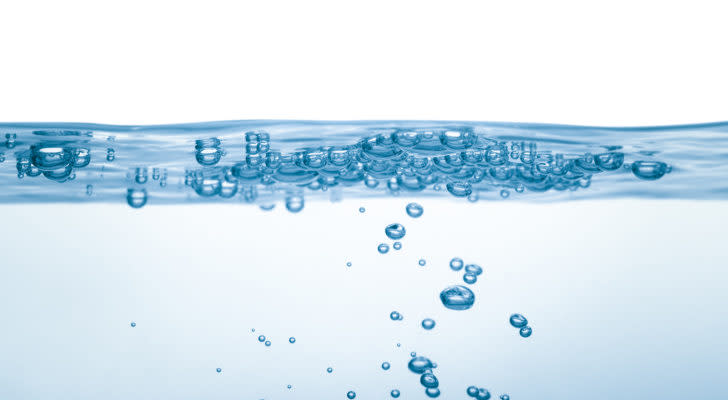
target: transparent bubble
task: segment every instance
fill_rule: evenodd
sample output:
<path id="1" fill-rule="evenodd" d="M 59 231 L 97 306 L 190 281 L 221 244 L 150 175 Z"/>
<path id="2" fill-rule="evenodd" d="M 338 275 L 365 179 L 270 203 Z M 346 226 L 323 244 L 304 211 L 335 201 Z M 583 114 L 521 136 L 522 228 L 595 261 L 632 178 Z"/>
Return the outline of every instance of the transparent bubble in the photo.
<path id="1" fill-rule="evenodd" d="M 472 291 L 466 287 L 459 285 L 455 285 L 445 288 L 440 294 L 440 298 L 444 306 L 449 309 L 456 310 L 466 310 L 472 307 L 475 301 L 475 297 Z"/>
<path id="2" fill-rule="evenodd" d="M 520 328 L 526 326 L 528 323 L 527 319 L 522 315 L 517 313 L 515 313 L 510 316 L 509 320 L 511 325 L 516 328 Z"/>
<path id="3" fill-rule="evenodd" d="M 521 328 L 520 327 L 519 333 L 521 337 L 526 338 L 531 336 L 532 332 L 532 328 L 529 326 L 525 326 Z"/>
<path id="4" fill-rule="evenodd" d="M 366 210 L 365 207 L 360 207 L 359 210 L 360 213 L 365 213 Z"/>
<path id="5" fill-rule="evenodd" d="M 465 266 L 465 269 L 466 273 L 470 273 L 476 275 L 481 275 L 483 271 L 481 267 L 475 264 L 470 264 Z"/>
<path id="6" fill-rule="evenodd" d="M 402 247 L 402 243 L 398 241 L 396 242 L 394 242 L 393 245 L 394 250 L 400 250 Z"/>
<path id="7" fill-rule="evenodd" d="M 86 195 L 88 196 L 92 196 L 93 192 L 93 185 L 89 184 L 86 187 Z"/>
<path id="8" fill-rule="evenodd" d="M 290 343 L 292 344 L 296 342 L 296 341 L 295 337 L 290 337 L 289 340 Z"/>
<path id="9" fill-rule="evenodd" d="M 463 281 L 467 284 L 471 285 L 477 282 L 477 275 L 476 275 L 472 273 L 465 273 L 463 277 Z"/>
<path id="10" fill-rule="evenodd" d="M 392 311 L 390 314 L 390 319 L 394 321 L 402 320 L 403 318 L 403 317 L 400 313 L 396 311 Z"/>
<path id="11" fill-rule="evenodd" d="M 386 243 L 382 243 L 378 245 L 378 249 L 379 253 L 384 254 L 388 252 L 389 250 L 389 245 L 385 244 Z"/>
<path id="12" fill-rule="evenodd" d="M 347 262 L 346 265 L 347 267 L 351 267 L 352 265 L 352 263 L 351 262 Z"/>
<path id="13" fill-rule="evenodd" d="M 398 240 L 404 237 L 406 233 L 405 227 L 398 223 L 394 223 L 389 225 L 385 228 L 385 233 L 390 239 L 394 240 Z"/>
<path id="14" fill-rule="evenodd" d="M 109 162 L 110 162 L 114 161 L 115 157 L 115 150 L 112 148 L 107 148 L 106 160 Z"/>
<path id="15" fill-rule="evenodd" d="M 431 398 L 435 398 L 439 396 L 440 395 L 440 391 L 439 388 L 427 388 L 425 391 L 426 395 Z"/>
<path id="16" fill-rule="evenodd" d="M 218 367 L 217 369 L 216 367 L 216 372 L 219 373 L 223 372 L 222 371 L 222 369 Z"/>
<path id="17" fill-rule="evenodd" d="M 400 391 L 396 389 L 393 389 L 390 393 L 392 398 L 398 398 L 400 395 Z"/>
<path id="18" fill-rule="evenodd" d="M 641 179 L 646 180 L 656 180 L 662 177 L 667 171 L 667 164 L 662 162 L 652 161 L 637 161 L 633 163 L 631 168 L 634 175 Z"/>
<path id="19" fill-rule="evenodd" d="M 271 342 L 269 340 L 265 342 L 265 346 L 269 347 L 271 346 Z"/>
<path id="20" fill-rule="evenodd" d="M 356 398 L 356 393 L 354 391 L 351 391 L 347 392 L 347 397 L 348 399 L 352 399 Z"/>
<path id="21" fill-rule="evenodd" d="M 428 358 L 421 356 L 412 357 L 408 364 L 408 369 L 414 373 L 418 374 L 422 374 L 427 370 L 432 368 L 432 362 Z"/>
<path id="22" fill-rule="evenodd" d="M 285 199 L 285 205 L 287 210 L 292 213 L 297 213 L 301 211 L 304 207 L 304 200 L 302 196 L 296 196 L 290 196 Z"/>
<path id="23" fill-rule="evenodd" d="M 500 399 L 501 400 L 510 400 L 510 396 L 507 394 L 503 394 L 499 397 Z"/>
<path id="24" fill-rule="evenodd" d="M 137 324 L 136 323 L 132 321 L 130 324 L 130 325 L 132 328 L 136 327 Z"/>
<path id="25" fill-rule="evenodd" d="M 408 203 L 406 207 L 406 211 L 409 216 L 413 218 L 418 218 L 423 215 L 424 210 L 422 206 L 420 204 L 416 203 Z"/>
<path id="26" fill-rule="evenodd" d="M 435 327 L 436 323 L 433 319 L 427 318 L 423 320 L 422 320 L 421 324 L 424 329 L 429 330 L 433 329 Z"/>
<path id="27" fill-rule="evenodd" d="M 425 266 L 426 264 L 426 260 L 422 259 L 420 259 L 419 262 L 418 262 L 420 266 Z"/>
<path id="28" fill-rule="evenodd" d="M 292 389 L 292 385 L 288 384 L 287 387 L 287 389 L 290 389 L 288 390 Z"/>
<path id="29" fill-rule="evenodd" d="M 479 388 L 477 394 L 476 392 L 475 398 L 478 400 L 489 400 L 491 396 L 488 390 L 483 388 Z"/>
<path id="30" fill-rule="evenodd" d="M 333 368 L 331 367 L 329 367 L 326 369 L 327 373 L 331 373 L 333 372 Z"/>
<path id="31" fill-rule="evenodd" d="M 412 357 L 416 357 L 416 351 L 415 353 L 414 351 L 410 353 L 411 358 Z"/>
<path id="32" fill-rule="evenodd" d="M 451 193 L 454 197 L 465 197 L 469 196 L 472 192 L 472 188 L 469 183 L 461 182 L 455 183 L 448 183 L 446 186 L 447 191 Z"/>
<path id="33" fill-rule="evenodd" d="M 429 388 L 434 388 L 439 386 L 439 382 L 435 375 L 430 372 L 426 372 L 421 375 L 420 380 L 421 385 L 426 387 Z"/>
<path id="34" fill-rule="evenodd" d="M 388 362 L 383 362 L 381 366 L 382 369 L 385 370 L 389 370 L 390 368 L 390 363 Z"/>
<path id="35" fill-rule="evenodd" d="M 264 335 L 260 335 L 258 338 L 258 341 L 261 342 L 265 342 L 266 338 Z"/>
<path id="36" fill-rule="evenodd" d="M 127 197 L 127 203 L 133 208 L 140 208 L 144 206 L 147 202 L 147 198 L 148 198 L 146 189 L 128 189 L 126 199 Z"/>
<path id="37" fill-rule="evenodd" d="M 478 388 L 475 386 L 469 386 L 466 391 L 467 395 L 471 397 L 475 397 L 478 393 Z"/>
<path id="38" fill-rule="evenodd" d="M 510 195 L 510 192 L 508 190 L 504 189 L 500 191 L 500 196 L 505 199 L 506 197 L 507 199 Z"/>
<path id="39" fill-rule="evenodd" d="M 462 269 L 464 265 L 464 263 L 462 259 L 455 257 L 450 262 L 450 268 L 455 271 L 458 271 Z"/>

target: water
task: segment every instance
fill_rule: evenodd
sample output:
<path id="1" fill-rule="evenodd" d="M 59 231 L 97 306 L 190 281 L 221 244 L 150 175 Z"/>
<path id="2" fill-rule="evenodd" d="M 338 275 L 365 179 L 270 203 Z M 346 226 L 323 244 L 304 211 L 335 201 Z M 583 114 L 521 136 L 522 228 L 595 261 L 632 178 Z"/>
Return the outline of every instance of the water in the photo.
<path id="1" fill-rule="evenodd" d="M 0 355 L 0 398 L 335 398 L 419 398 L 459 399 L 509 396 L 517 399 L 722 398 L 728 391 L 720 372 L 725 355 L 720 334 L 728 328 L 721 314 L 726 305 L 725 241 L 728 143 L 725 124 L 656 128 L 609 129 L 536 125 L 441 122 L 324 123 L 247 121 L 178 126 L 124 127 L 72 124 L 7 124 L 0 126 L 0 183 L 3 267 L 0 271 Z M 401 223 L 404 237 L 390 238 L 389 225 Z M 397 240 L 403 244 L 398 251 L 387 252 Z M 408 318 L 390 319 L 392 310 Z M 385 244 L 385 255 L 374 249 Z"/>

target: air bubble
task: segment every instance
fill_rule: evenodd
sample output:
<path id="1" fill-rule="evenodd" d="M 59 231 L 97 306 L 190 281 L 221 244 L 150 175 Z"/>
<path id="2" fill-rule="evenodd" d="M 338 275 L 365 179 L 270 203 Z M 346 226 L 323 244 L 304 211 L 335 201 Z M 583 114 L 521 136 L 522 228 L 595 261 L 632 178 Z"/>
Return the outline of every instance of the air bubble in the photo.
<path id="1" fill-rule="evenodd" d="M 526 326 L 528 323 L 527 319 L 522 315 L 517 313 L 516 314 L 512 314 L 509 319 L 510 324 L 514 327 L 516 328 L 520 328 Z"/>
<path id="2" fill-rule="evenodd" d="M 406 207 L 406 211 L 409 216 L 413 218 L 418 218 L 423 215 L 424 210 L 422 206 L 417 203 L 408 203 Z"/>
<path id="3" fill-rule="evenodd" d="M 457 258 L 453 258 L 450 262 L 450 268 L 455 271 L 458 271 L 462 269 L 464 265 L 464 263 L 462 259 L 455 257 Z"/>
<path id="4" fill-rule="evenodd" d="M 406 233 L 404 226 L 398 223 L 394 223 L 389 225 L 385 228 L 385 233 L 390 239 L 394 240 L 398 240 L 404 237 Z"/>
<path id="5" fill-rule="evenodd" d="M 433 319 L 427 318 L 423 320 L 422 319 L 421 326 L 426 330 L 431 330 L 435 327 L 436 323 Z"/>
<path id="6" fill-rule="evenodd" d="M 475 297 L 472 291 L 466 287 L 459 285 L 455 285 L 445 288 L 440 294 L 440 298 L 444 306 L 449 309 L 456 310 L 466 310 L 472 307 L 475 301 Z"/>

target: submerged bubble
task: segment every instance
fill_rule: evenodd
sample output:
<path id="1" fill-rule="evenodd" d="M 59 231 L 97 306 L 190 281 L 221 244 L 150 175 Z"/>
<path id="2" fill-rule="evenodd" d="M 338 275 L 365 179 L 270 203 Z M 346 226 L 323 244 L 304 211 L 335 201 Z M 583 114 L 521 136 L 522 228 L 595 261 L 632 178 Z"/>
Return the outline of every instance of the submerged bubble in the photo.
<path id="1" fill-rule="evenodd" d="M 359 210 L 360 213 L 365 213 L 366 209 L 364 207 L 360 207 Z"/>
<path id="2" fill-rule="evenodd" d="M 474 293 L 466 287 L 459 285 L 455 285 L 445 288 L 440 294 L 440 298 L 444 306 L 449 309 L 456 310 L 465 310 L 471 308 L 474 303 L 475 299 Z"/>
<path id="3" fill-rule="evenodd" d="M 285 199 L 285 205 L 288 211 L 292 213 L 297 213 L 301 211 L 304 207 L 304 200 L 302 196 L 294 195 L 296 196 L 290 196 Z"/>
<path id="4" fill-rule="evenodd" d="M 400 395 L 400 391 L 396 389 L 393 389 L 390 393 L 392 398 L 398 398 Z"/>
<path id="5" fill-rule="evenodd" d="M 288 384 L 287 387 L 288 389 L 292 389 L 292 385 Z"/>
<path id="6" fill-rule="evenodd" d="M 221 373 L 222 369 L 218 367 L 217 369 L 216 367 L 216 372 L 219 373 Z"/>
<path id="7" fill-rule="evenodd" d="M 478 388 L 475 386 L 469 386 L 466 391 L 467 395 L 471 397 L 475 397 L 478 393 Z"/>
<path id="8" fill-rule="evenodd" d="M 528 323 L 527 319 L 522 315 L 517 313 L 515 313 L 510 316 L 509 320 L 511 325 L 516 328 L 520 328 L 526 326 Z"/>
<path id="9" fill-rule="evenodd" d="M 667 164 L 662 162 L 652 161 L 637 161 L 633 163 L 631 168 L 634 175 L 641 179 L 646 180 L 656 180 L 662 177 L 667 171 Z"/>
<path id="10" fill-rule="evenodd" d="M 351 267 L 352 265 L 352 263 L 351 262 L 347 262 L 346 265 L 347 267 Z"/>
<path id="11" fill-rule="evenodd" d="M 132 321 L 130 324 L 130 325 L 132 328 L 136 327 L 137 324 L 136 323 Z"/>
<path id="12" fill-rule="evenodd" d="M 110 162 L 114 161 L 115 157 L 115 150 L 112 148 L 107 148 L 106 160 Z"/>
<path id="13" fill-rule="evenodd" d="M 427 388 L 425 391 L 426 395 L 431 398 L 435 398 L 439 396 L 440 394 L 440 390 L 437 388 Z"/>
<path id="14" fill-rule="evenodd" d="M 347 398 L 350 399 L 354 399 L 356 397 L 356 393 L 354 391 L 351 391 L 347 392 Z"/>
<path id="15" fill-rule="evenodd" d="M 86 194 L 87 196 L 91 196 L 93 193 L 93 185 L 89 184 L 86 187 Z"/>
<path id="16" fill-rule="evenodd" d="M 482 269 L 481 267 L 475 264 L 470 264 L 466 266 L 465 265 L 465 269 L 466 273 L 470 273 L 476 275 L 481 275 L 483 270 Z"/>
<path id="17" fill-rule="evenodd" d="M 141 208 L 146 204 L 147 200 L 147 193 L 146 189 L 128 189 L 126 199 L 127 197 L 127 203 L 133 208 Z"/>
<path id="18" fill-rule="evenodd" d="M 414 351 L 410 353 L 411 358 L 412 357 L 416 357 L 416 351 L 415 353 Z"/>
<path id="19" fill-rule="evenodd" d="M 295 337 L 290 337 L 289 340 L 290 343 L 292 344 L 296 342 L 296 341 Z"/>
<path id="20" fill-rule="evenodd" d="M 501 400 L 510 400 L 510 398 L 508 394 L 503 394 L 499 397 L 500 399 Z"/>
<path id="21" fill-rule="evenodd" d="M 422 385 L 428 388 L 434 388 L 439 386 L 439 382 L 435 375 L 430 372 L 426 372 L 421 375 L 420 380 L 421 385 Z"/>
<path id="22" fill-rule="evenodd" d="M 258 338 L 258 341 L 261 342 L 265 342 L 266 338 L 264 335 L 260 335 Z"/>
<path id="23" fill-rule="evenodd" d="M 478 400 L 489 400 L 491 396 L 488 390 L 483 388 L 479 388 L 478 391 L 478 392 L 475 397 Z"/>
<path id="24" fill-rule="evenodd" d="M 406 207 L 406 211 L 409 216 L 413 218 L 418 218 L 423 215 L 424 210 L 422 206 L 420 204 L 416 203 L 408 203 Z"/>
<path id="25" fill-rule="evenodd" d="M 386 243 L 382 243 L 378 245 L 378 249 L 379 253 L 384 254 L 388 252 L 389 250 L 389 245 L 385 244 Z"/>
<path id="26" fill-rule="evenodd" d="M 403 317 L 400 313 L 396 311 L 392 311 L 390 314 L 390 319 L 394 321 L 401 320 L 403 319 Z"/>
<path id="27" fill-rule="evenodd" d="M 420 259 L 419 262 L 418 262 L 420 266 L 425 266 L 426 264 L 426 260 L 422 259 Z"/>
<path id="28" fill-rule="evenodd" d="M 476 275 L 473 273 L 465 273 L 463 277 L 463 281 L 468 284 L 472 284 L 476 283 L 477 279 L 477 275 Z"/>
<path id="29" fill-rule="evenodd" d="M 418 374 L 422 374 L 427 370 L 433 368 L 433 363 L 427 358 L 422 356 L 412 357 L 408 364 L 408 369 L 414 373 Z"/>
<path id="30" fill-rule="evenodd" d="M 434 320 L 429 318 L 425 318 L 421 323 L 422 327 L 427 330 L 430 330 L 434 328 L 436 324 Z"/>
<path id="31" fill-rule="evenodd" d="M 269 340 L 265 342 L 265 346 L 269 347 L 271 346 L 271 342 Z"/>
<path id="32" fill-rule="evenodd" d="M 394 223 L 389 225 L 385 228 L 385 233 L 390 239 L 394 240 L 398 240 L 404 237 L 406 233 L 405 227 L 398 223 Z"/>
<path id="33" fill-rule="evenodd" d="M 329 367 L 326 369 L 327 373 L 332 373 L 333 369 L 332 367 Z"/>
<path id="34" fill-rule="evenodd" d="M 393 243 L 393 248 L 396 250 L 400 250 L 402 247 L 402 243 L 398 241 Z"/>
<path id="35" fill-rule="evenodd" d="M 525 326 L 521 328 L 520 327 L 519 333 L 521 337 L 526 338 L 531 336 L 532 332 L 532 328 L 529 326 Z"/>
<path id="36" fill-rule="evenodd" d="M 507 190 L 504 189 L 500 191 L 500 196 L 505 199 L 506 197 L 507 199 L 510 195 L 510 192 Z"/>
<path id="37" fill-rule="evenodd" d="M 389 370 L 390 368 L 390 363 L 388 362 L 383 362 L 381 366 L 382 369 L 385 370 Z"/>
<path id="38" fill-rule="evenodd" d="M 458 271 L 462 269 L 464 265 L 464 263 L 462 259 L 455 257 L 457 258 L 453 258 L 450 262 L 450 268 L 455 271 Z"/>
<path id="39" fill-rule="evenodd" d="M 447 190 L 455 197 L 465 197 L 469 196 L 472 192 L 472 188 L 469 183 L 459 182 L 449 183 L 446 186 Z"/>

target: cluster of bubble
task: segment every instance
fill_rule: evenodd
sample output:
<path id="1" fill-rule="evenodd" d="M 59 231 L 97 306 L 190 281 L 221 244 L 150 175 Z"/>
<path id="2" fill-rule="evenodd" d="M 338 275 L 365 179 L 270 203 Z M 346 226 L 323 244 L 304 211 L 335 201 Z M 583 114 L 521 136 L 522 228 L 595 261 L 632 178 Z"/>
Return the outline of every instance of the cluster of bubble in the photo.
<path id="1" fill-rule="evenodd" d="M 396 250 L 401 250 L 402 246 L 401 242 L 397 240 L 404 238 L 406 231 L 405 227 L 402 224 L 396 223 L 388 225 L 385 229 L 385 233 L 387 237 L 395 241 L 392 246 Z M 385 243 L 380 243 L 377 248 L 378 252 L 382 254 L 386 254 L 389 250 L 389 245 Z"/>
<path id="2" fill-rule="evenodd" d="M 484 270 L 480 266 L 475 264 L 471 264 L 465 265 L 462 259 L 455 257 L 449 262 L 450 268 L 454 271 L 461 271 L 464 266 L 465 272 L 463 278 L 463 280 L 466 284 L 471 285 L 477 282 L 478 276 L 482 274 Z"/>
<path id="3" fill-rule="evenodd" d="M 526 338 L 531 336 L 532 332 L 532 328 L 528 325 L 528 321 L 522 314 L 515 313 L 510 316 L 509 321 L 511 325 L 515 328 L 519 329 L 519 333 L 521 337 Z"/>
<path id="4" fill-rule="evenodd" d="M 271 341 L 266 339 L 266 336 L 262 335 L 259 335 L 258 337 L 258 341 L 265 344 L 265 346 L 270 347 L 271 345 Z M 294 340 L 295 342 L 295 339 Z"/>
<path id="5" fill-rule="evenodd" d="M 324 191 L 334 187 L 344 187 L 362 184 L 370 190 L 383 190 L 393 195 L 403 192 L 420 192 L 430 189 L 437 191 L 443 187 L 453 196 L 477 200 L 480 193 L 497 191 L 502 198 L 510 197 L 510 190 L 521 193 L 527 190 L 535 192 L 574 190 L 588 187 L 594 174 L 616 171 L 624 165 L 624 153 L 613 151 L 597 154 L 586 153 L 577 157 L 537 150 L 535 143 L 499 141 L 479 135 L 469 128 L 432 130 L 392 130 L 364 138 L 352 145 L 314 147 L 289 153 L 282 153 L 271 148 L 270 135 L 263 131 L 245 132 L 244 160 L 225 166 L 218 165 L 225 154 L 218 138 L 196 140 L 195 157 L 202 169 L 186 171 L 185 183 L 200 196 L 229 198 L 241 191 L 246 202 L 255 202 L 260 191 L 284 192 L 287 209 L 292 212 L 299 212 L 304 206 L 303 190 Z M 628 166 L 639 179 L 657 180 L 670 170 L 665 163 L 654 161 L 637 161 Z M 415 205 L 407 213 L 416 218 L 423 211 Z"/>
<path id="6" fill-rule="evenodd" d="M 439 381 L 432 371 L 437 365 L 428 358 L 423 356 L 419 356 L 413 355 L 408 364 L 408 369 L 412 372 L 420 376 L 420 383 L 425 389 L 425 394 L 432 399 L 440 396 Z"/>
<path id="7" fill-rule="evenodd" d="M 17 153 L 16 160 L 16 165 L 18 178 L 23 179 L 25 176 L 34 177 L 41 175 L 50 180 L 63 183 L 70 180 L 74 180 L 76 176 L 75 170 L 88 166 L 91 162 L 91 158 L 89 149 L 85 147 L 73 147 L 67 146 L 62 143 L 43 142 L 37 144 L 31 145 L 29 150 L 24 151 Z"/>

